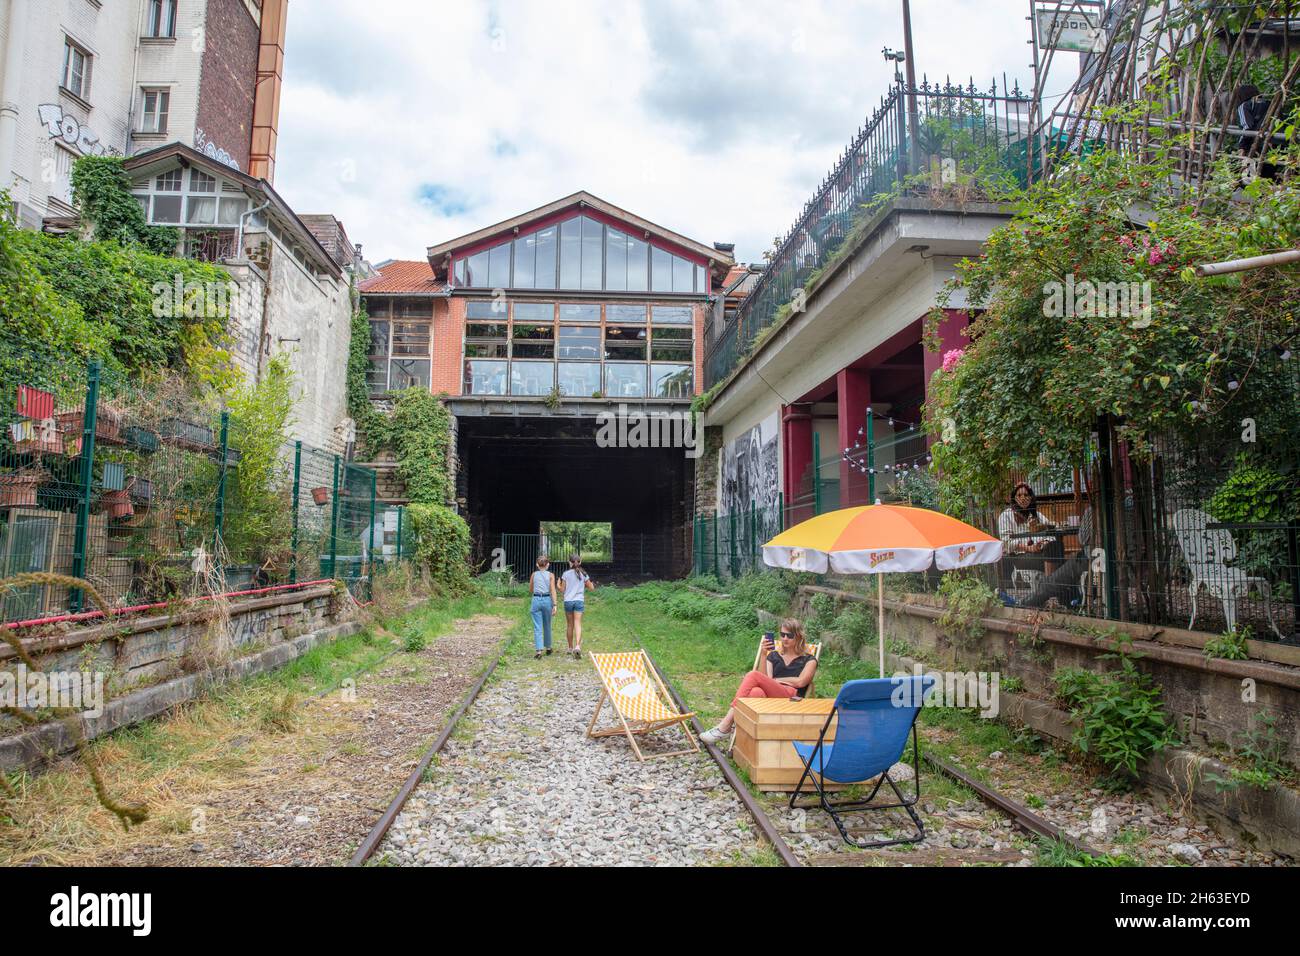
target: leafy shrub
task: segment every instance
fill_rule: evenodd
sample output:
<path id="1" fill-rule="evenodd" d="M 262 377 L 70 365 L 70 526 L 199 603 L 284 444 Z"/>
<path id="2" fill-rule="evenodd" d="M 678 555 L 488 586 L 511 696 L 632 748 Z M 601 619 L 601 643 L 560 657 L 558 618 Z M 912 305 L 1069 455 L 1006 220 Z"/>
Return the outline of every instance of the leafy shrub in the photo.
<path id="1" fill-rule="evenodd" d="M 807 640 L 817 640 L 823 632 L 831 628 L 836 617 L 836 608 L 834 600 L 828 595 L 819 593 L 813 596 L 810 602 L 810 616 L 804 623 Z"/>
<path id="2" fill-rule="evenodd" d="M 730 584 L 730 593 L 734 599 L 772 614 L 782 615 L 788 611 L 795 592 L 795 586 L 779 575 L 768 573 L 750 573 L 737 578 Z"/>
<path id="3" fill-rule="evenodd" d="M 423 572 L 427 574 L 435 586 L 452 593 L 462 593 L 470 589 L 469 564 L 470 536 L 467 524 L 461 516 L 442 505 L 413 503 L 407 507 L 406 517 L 410 521 L 415 541 L 416 559 Z"/>
<path id="4" fill-rule="evenodd" d="M 408 653 L 418 653 L 427 647 L 428 642 L 426 633 L 417 625 L 413 624 L 403 631 L 402 638 L 403 649 Z"/>
<path id="5" fill-rule="evenodd" d="M 1246 660 L 1249 656 L 1246 642 L 1251 638 L 1251 630 L 1250 626 L 1246 626 L 1209 639 L 1203 647 L 1203 653 L 1206 659 Z"/>
<path id="6" fill-rule="evenodd" d="M 938 594 L 946 600 L 946 607 L 938 622 L 941 628 L 954 633 L 956 640 L 964 646 L 970 647 L 986 633 L 981 619 L 997 604 L 996 594 L 981 577 L 968 573 L 952 572 L 944 575 L 938 588 Z"/>
<path id="7" fill-rule="evenodd" d="M 1062 669 L 1053 675 L 1057 695 L 1082 724 L 1073 739 L 1077 747 L 1114 771 L 1124 771 L 1131 776 L 1136 774 L 1138 766 L 1152 754 L 1177 741 L 1161 705 L 1161 690 L 1149 677 L 1138 670 L 1129 654 L 1105 655 L 1119 660 L 1120 670 L 1100 673 L 1080 668 Z"/>
<path id="8" fill-rule="evenodd" d="M 664 608 L 670 616 L 679 620 L 694 622 L 704 620 L 712 615 L 715 600 L 693 592 L 686 591 L 670 596 Z"/>
<path id="9" fill-rule="evenodd" d="M 724 589 L 720 581 L 715 575 L 709 574 L 695 576 L 689 579 L 687 583 L 691 586 L 699 589 L 717 593 L 723 593 Z"/>
<path id="10" fill-rule="evenodd" d="M 1300 489 L 1292 481 L 1270 468 L 1253 460 L 1247 455 L 1241 454 L 1237 458 L 1231 473 L 1206 504 L 1206 509 L 1216 521 L 1231 523 L 1272 522 L 1287 522 L 1300 515 Z M 1286 532 L 1279 530 L 1254 530 L 1246 532 L 1235 532 L 1239 547 L 1234 564 L 1253 576 L 1275 576 L 1280 557 L 1286 554 Z"/>
<path id="11" fill-rule="evenodd" d="M 863 647 L 875 644 L 877 637 L 877 622 L 870 605 L 854 602 L 848 605 L 835 619 L 831 627 L 834 632 L 847 641 L 850 647 L 855 653 Z"/>

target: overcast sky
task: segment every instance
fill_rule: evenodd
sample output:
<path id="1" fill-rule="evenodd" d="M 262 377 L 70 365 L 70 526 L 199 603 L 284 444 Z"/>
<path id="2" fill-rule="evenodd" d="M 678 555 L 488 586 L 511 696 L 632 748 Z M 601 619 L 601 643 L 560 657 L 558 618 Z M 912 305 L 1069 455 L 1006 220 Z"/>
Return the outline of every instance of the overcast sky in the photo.
<path id="1" fill-rule="evenodd" d="M 902 48 L 901 0 L 718 0 L 293 0 L 289 8 L 275 185 L 298 213 L 334 213 L 371 261 L 423 258 L 425 248 L 582 189 L 701 242 L 733 241 L 740 260 L 757 259 L 787 227 L 891 82 L 894 68 L 881 55 L 882 46 Z M 1001 82 L 1003 72 L 1028 87 L 1031 75 L 1025 0 L 912 0 L 918 74 Z"/>

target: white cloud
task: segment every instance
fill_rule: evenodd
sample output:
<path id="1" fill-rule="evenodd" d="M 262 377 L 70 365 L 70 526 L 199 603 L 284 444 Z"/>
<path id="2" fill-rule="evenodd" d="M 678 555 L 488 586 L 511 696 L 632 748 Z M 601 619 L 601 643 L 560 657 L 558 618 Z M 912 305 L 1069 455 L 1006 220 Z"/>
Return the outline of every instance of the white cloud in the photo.
<path id="1" fill-rule="evenodd" d="M 605 0 L 472 0 L 437 4 L 421 0 L 303 0 L 290 4 L 276 186 L 297 211 L 335 213 L 371 260 L 422 257 L 425 247 L 582 189 L 700 241 L 735 241 L 741 259 L 755 259 L 785 230 L 892 81 L 893 67 L 881 58 L 881 46 L 902 47 L 900 0 L 777 2 L 773 0 Z M 995 74 L 1029 78 L 1023 0 L 917 0 L 912 4 L 919 73 L 987 83 Z M 442 210 L 418 198 L 425 187 L 444 197 Z"/>

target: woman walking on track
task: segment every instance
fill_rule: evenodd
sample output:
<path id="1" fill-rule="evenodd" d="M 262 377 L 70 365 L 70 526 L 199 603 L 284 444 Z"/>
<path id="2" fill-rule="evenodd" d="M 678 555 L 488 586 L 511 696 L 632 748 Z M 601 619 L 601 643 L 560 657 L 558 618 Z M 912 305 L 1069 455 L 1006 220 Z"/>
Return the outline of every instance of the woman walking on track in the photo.
<path id="1" fill-rule="evenodd" d="M 549 570 L 549 557 L 543 553 L 536 560 L 537 569 L 531 574 L 531 614 L 533 622 L 535 649 L 535 659 L 552 654 L 552 619 L 558 608 L 555 577 Z"/>
<path id="2" fill-rule="evenodd" d="M 581 657 L 582 619 L 585 603 L 585 591 L 596 588 L 594 583 L 581 567 L 581 555 L 575 554 L 569 557 L 570 568 L 561 577 L 564 588 L 564 608 L 566 616 L 566 637 L 568 652 L 579 658 Z"/>

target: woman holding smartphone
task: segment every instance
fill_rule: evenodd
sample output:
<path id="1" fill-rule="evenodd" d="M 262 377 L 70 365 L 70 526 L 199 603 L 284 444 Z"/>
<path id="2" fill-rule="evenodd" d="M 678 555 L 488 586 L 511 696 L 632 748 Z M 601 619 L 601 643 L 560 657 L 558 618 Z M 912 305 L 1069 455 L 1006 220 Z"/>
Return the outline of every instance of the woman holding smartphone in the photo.
<path id="1" fill-rule="evenodd" d="M 734 711 L 737 701 L 742 698 L 779 697 L 790 699 L 801 698 L 804 692 L 813 682 L 818 663 L 809 651 L 801 622 L 791 617 L 781 621 L 779 640 L 775 645 L 765 634 L 762 649 L 764 656 L 763 669 L 752 671 L 744 677 L 732 702 L 732 706 L 718 725 L 700 735 L 700 740 L 714 745 L 731 734 L 734 724 Z"/>
<path id="2" fill-rule="evenodd" d="M 561 577 L 564 594 L 564 609 L 566 617 L 566 636 L 568 652 L 577 658 L 581 658 L 582 618 L 585 606 L 585 591 L 595 589 L 594 583 L 582 568 L 580 554 L 572 554 L 569 559 L 569 568 Z"/>

